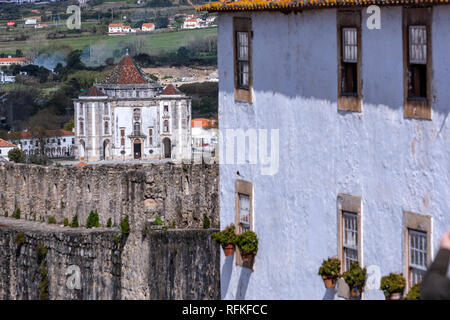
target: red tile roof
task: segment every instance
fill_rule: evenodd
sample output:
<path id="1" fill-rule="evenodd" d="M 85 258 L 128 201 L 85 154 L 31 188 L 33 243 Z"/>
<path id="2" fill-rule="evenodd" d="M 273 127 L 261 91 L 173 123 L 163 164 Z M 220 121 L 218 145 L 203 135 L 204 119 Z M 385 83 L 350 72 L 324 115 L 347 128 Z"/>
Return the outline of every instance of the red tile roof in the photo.
<path id="1" fill-rule="evenodd" d="M 154 24 L 152 23 L 144 23 L 143 22 L 142 27 L 146 27 L 149 28 L 153 27 Z"/>
<path id="2" fill-rule="evenodd" d="M 13 57 L 9 58 L 0 58 L 0 61 L 10 62 L 27 61 L 28 61 L 28 58 L 24 57 Z"/>
<path id="3" fill-rule="evenodd" d="M 45 132 L 45 136 L 48 137 L 56 137 L 69 136 L 73 136 L 74 134 L 73 132 L 61 129 L 56 129 L 54 130 L 48 130 Z M 20 138 L 23 139 L 28 139 L 35 138 L 38 136 L 33 135 L 33 133 L 29 131 L 24 131 L 20 132 Z"/>
<path id="4" fill-rule="evenodd" d="M 215 120 L 203 118 L 196 118 L 191 120 L 191 126 L 194 127 L 212 128 L 216 128 L 217 126 L 217 121 Z"/>
<path id="5" fill-rule="evenodd" d="M 108 25 L 110 26 L 108 27 L 122 27 L 123 25 L 123 23 L 115 23 L 117 24 L 112 23 Z"/>
<path id="6" fill-rule="evenodd" d="M 338 7 L 348 8 L 375 5 L 391 6 L 424 4 L 428 5 L 437 4 L 441 5 L 448 4 L 448 0 L 236 0 L 234 1 L 226 0 L 219 1 L 205 4 L 196 7 L 196 11 L 206 11 L 210 12 L 229 11 L 286 11 L 291 10 L 296 11 L 300 11 L 304 9 L 318 9 Z"/>
<path id="7" fill-rule="evenodd" d="M 94 85 L 89 91 L 88 94 L 88 96 L 94 97 L 95 96 L 106 96 L 106 94 Z"/>
<path id="8" fill-rule="evenodd" d="M 179 95 L 183 93 L 177 89 L 174 85 L 170 84 L 168 85 L 167 85 L 165 89 L 162 91 L 161 95 Z"/>
<path id="9" fill-rule="evenodd" d="M 106 84 L 144 84 L 149 83 L 145 79 L 142 71 L 137 67 L 133 61 L 130 56 L 126 55 L 119 63 L 114 69 L 102 82 Z"/>
<path id="10" fill-rule="evenodd" d="M 15 147 L 17 146 L 9 142 L 2 139 L 0 139 L 0 147 Z"/>

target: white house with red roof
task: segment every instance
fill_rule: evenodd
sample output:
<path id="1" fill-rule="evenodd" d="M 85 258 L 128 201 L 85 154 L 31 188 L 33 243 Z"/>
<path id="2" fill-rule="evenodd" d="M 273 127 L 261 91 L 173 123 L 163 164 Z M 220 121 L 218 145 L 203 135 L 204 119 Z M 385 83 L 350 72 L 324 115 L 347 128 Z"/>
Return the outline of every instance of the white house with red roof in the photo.
<path id="1" fill-rule="evenodd" d="M 108 27 L 108 32 L 113 34 L 116 33 L 123 33 L 124 24 L 122 23 L 110 23 Z"/>
<path id="2" fill-rule="evenodd" d="M 87 94 L 74 100 L 77 158 L 83 161 L 118 160 L 140 159 L 147 160 L 168 158 L 176 161 L 191 156 L 191 99 L 172 85 L 165 87 L 146 76 L 127 54 L 113 70 L 100 82 L 95 84 Z"/>
<path id="3" fill-rule="evenodd" d="M 1 139 L 0 140 L 0 158 L 5 158 L 3 159 L 9 160 L 8 157 L 8 152 L 13 149 L 18 147 L 16 145 L 9 142 L 5 140 Z"/>
<path id="4" fill-rule="evenodd" d="M 154 31 L 155 29 L 155 25 L 152 23 L 143 23 L 142 26 L 142 31 L 145 32 Z"/>
<path id="5" fill-rule="evenodd" d="M 43 136 L 33 133 L 29 131 L 24 131 L 20 132 L 19 138 L 11 140 L 9 141 L 20 145 L 21 150 L 27 155 L 39 154 L 41 151 L 41 141 L 44 145 L 44 154 L 50 158 L 55 158 L 70 157 L 74 156 L 75 136 L 74 132 L 61 129 L 55 130 L 46 130 Z"/>
<path id="6" fill-rule="evenodd" d="M 198 18 L 193 17 L 185 19 L 185 20 L 183 24 L 183 29 L 191 29 L 200 28 L 200 19 Z"/>

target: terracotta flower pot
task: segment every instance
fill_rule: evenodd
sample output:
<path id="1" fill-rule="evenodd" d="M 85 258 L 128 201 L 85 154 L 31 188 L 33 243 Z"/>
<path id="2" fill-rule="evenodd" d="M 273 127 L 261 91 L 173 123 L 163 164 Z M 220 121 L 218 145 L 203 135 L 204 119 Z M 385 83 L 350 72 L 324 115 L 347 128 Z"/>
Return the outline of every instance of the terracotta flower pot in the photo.
<path id="1" fill-rule="evenodd" d="M 223 245 L 222 247 L 224 251 L 225 256 L 232 256 L 234 251 L 234 246 L 233 244 L 229 244 L 227 245 Z"/>
<path id="2" fill-rule="evenodd" d="M 321 278 L 323 278 L 324 284 L 327 289 L 331 288 L 335 288 L 336 284 L 336 279 L 334 278 L 328 278 L 324 276 Z"/>
<path id="3" fill-rule="evenodd" d="M 242 252 L 241 250 L 241 257 L 244 263 L 245 262 L 253 262 L 254 257 L 255 255 L 251 253 Z"/>
<path id="4" fill-rule="evenodd" d="M 388 300 L 401 300 L 402 294 L 400 292 L 396 292 L 391 294 L 385 299 Z"/>

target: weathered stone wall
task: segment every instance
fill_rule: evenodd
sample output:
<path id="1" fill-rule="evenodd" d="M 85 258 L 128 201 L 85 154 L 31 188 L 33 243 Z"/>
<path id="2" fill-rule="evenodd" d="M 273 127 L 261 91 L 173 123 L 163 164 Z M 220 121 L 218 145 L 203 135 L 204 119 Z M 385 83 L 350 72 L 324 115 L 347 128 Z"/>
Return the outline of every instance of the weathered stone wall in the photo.
<path id="1" fill-rule="evenodd" d="M 120 235 L 120 232 L 107 229 L 73 229 L 33 222 L 4 218 L 0 218 L 0 300 L 45 299 L 45 295 L 50 299 L 81 299 L 85 300 L 112 299 L 120 299 L 121 261 L 122 242 L 113 240 Z M 71 265 L 78 266 L 80 271 L 80 290 L 70 289 L 66 284 L 68 276 L 66 272 Z"/>
<path id="2" fill-rule="evenodd" d="M 80 299 L 84 300 L 111 299 L 220 299 L 219 268 L 220 247 L 209 236 L 218 229 L 200 230 L 182 230 L 152 231 L 146 236 L 142 235 L 139 248 L 128 251 L 128 256 L 124 257 L 130 236 L 124 236 L 116 229 L 99 228 L 95 229 L 73 228 L 15 219 L 0 217 L 0 299 L 43 299 L 47 294 L 49 299 Z M 80 289 L 69 288 L 66 284 L 71 275 L 66 274 L 70 265 L 78 266 L 80 270 Z M 130 264 L 145 261 L 139 271 L 146 274 L 135 274 L 137 269 L 130 269 Z M 128 282 L 133 282 L 134 286 L 124 286 Z M 42 248 L 47 252 L 42 255 Z"/>
<path id="3" fill-rule="evenodd" d="M 211 239 L 211 234 L 217 230 L 175 230 L 164 232 L 153 232 L 150 236 L 150 264 L 149 277 L 150 299 L 163 300 L 199 300 L 220 299 L 220 249 L 216 242 Z"/>
<path id="4" fill-rule="evenodd" d="M 190 165 L 166 163 L 139 165 L 95 165 L 83 167 L 49 167 L 4 163 L 0 163 L 0 215 L 12 216 L 16 210 L 20 209 L 20 219 L 32 221 L 46 222 L 53 216 L 59 225 L 67 218 L 70 222 L 76 214 L 81 227 L 85 225 L 90 212 L 94 209 L 98 211 L 101 227 L 106 226 L 109 218 L 112 222 L 115 231 L 125 216 L 129 217 L 130 231 L 121 253 L 121 269 L 120 290 L 122 299 L 149 299 L 149 287 L 142 283 L 148 283 L 149 255 L 149 246 L 143 244 L 145 238 L 143 231 L 156 216 L 161 217 L 168 228 L 202 228 L 204 215 L 208 216 L 211 222 L 211 227 L 217 228 L 219 224 L 218 193 L 218 166 L 210 165 Z"/>
<path id="5" fill-rule="evenodd" d="M 64 218 L 71 220 L 76 213 L 81 226 L 85 224 L 90 211 L 98 210 L 101 225 L 105 226 L 109 218 L 117 225 L 126 214 L 132 223 L 138 224 L 138 220 L 146 221 L 157 216 L 162 217 L 166 225 L 171 227 L 190 228 L 202 227 L 203 215 L 207 215 L 211 220 L 211 226 L 218 227 L 218 165 L 188 165 L 167 163 L 139 165 L 92 165 L 84 167 L 65 166 L 61 167 L 48 167 L 22 164 L 0 163 L 0 215 L 7 213 L 11 215 L 16 209 L 20 209 L 22 218 L 33 221 L 47 221 L 50 216 L 56 218 L 57 223 L 63 223 Z"/>

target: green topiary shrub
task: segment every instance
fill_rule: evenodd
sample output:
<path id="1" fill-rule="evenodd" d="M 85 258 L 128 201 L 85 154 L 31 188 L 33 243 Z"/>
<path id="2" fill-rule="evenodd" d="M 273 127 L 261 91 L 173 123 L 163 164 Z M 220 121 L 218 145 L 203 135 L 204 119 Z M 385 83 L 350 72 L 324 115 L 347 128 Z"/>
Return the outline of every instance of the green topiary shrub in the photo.
<path id="1" fill-rule="evenodd" d="M 420 284 L 415 284 L 409 291 L 407 294 L 404 298 L 404 300 L 420 300 Z"/>
<path id="2" fill-rule="evenodd" d="M 164 225 L 163 224 L 163 223 L 162 219 L 158 216 L 157 216 L 154 221 L 154 224 L 160 226 Z"/>
<path id="3" fill-rule="evenodd" d="M 13 216 L 15 219 L 20 219 L 21 212 L 19 208 L 18 208 L 14 211 Z"/>
<path id="4" fill-rule="evenodd" d="M 72 220 L 71 225 L 72 229 L 73 228 L 79 227 L 78 218 L 78 217 L 79 216 L 75 215 Z"/>
<path id="5" fill-rule="evenodd" d="M 324 279 L 336 279 L 340 277 L 340 272 L 341 264 L 339 259 L 334 257 L 331 257 L 326 260 L 323 260 L 323 262 L 319 270 L 318 274 Z"/>
<path id="6" fill-rule="evenodd" d="M 209 229 L 211 224 L 209 217 L 206 215 L 204 215 L 203 218 L 203 229 Z"/>
<path id="7" fill-rule="evenodd" d="M 235 245 L 237 242 L 237 238 L 238 238 L 235 232 L 235 226 L 232 224 L 220 232 L 214 233 L 211 236 L 211 238 L 223 246 L 225 246 L 229 244 L 231 244 Z"/>
<path id="8" fill-rule="evenodd" d="M 130 229 L 129 220 L 128 216 L 124 216 L 126 217 L 121 221 L 120 229 L 122 234 L 127 235 L 130 233 Z"/>
<path id="9" fill-rule="evenodd" d="M 242 254 L 247 254 L 256 255 L 256 254 L 258 250 L 258 241 L 256 233 L 252 231 L 247 231 L 237 236 L 237 241 L 236 243 Z"/>
<path id="10" fill-rule="evenodd" d="M 387 276 L 385 276 L 381 278 L 381 282 L 380 289 L 383 290 L 385 296 L 388 297 L 392 294 L 395 293 L 402 293 L 404 289 L 406 284 L 406 280 L 404 278 L 402 274 L 391 273 Z"/>
<path id="11" fill-rule="evenodd" d="M 112 221 L 110 217 L 107 222 L 107 226 L 108 228 L 112 227 Z"/>
<path id="12" fill-rule="evenodd" d="M 56 224 L 56 221 L 54 217 L 52 216 L 51 215 L 48 219 L 48 223 L 51 224 Z"/>
<path id="13" fill-rule="evenodd" d="M 360 296 L 362 292 L 363 291 L 367 275 L 367 271 L 366 268 L 362 268 L 360 267 L 358 262 L 355 262 L 351 264 L 350 269 L 342 274 L 342 276 L 344 280 L 350 288 L 350 290 L 358 292 Z"/>
<path id="14" fill-rule="evenodd" d="M 68 218 L 65 218 L 63 224 L 64 222 L 64 226 L 68 226 L 69 225 L 69 221 Z"/>
<path id="15" fill-rule="evenodd" d="M 89 215 L 87 220 L 86 225 L 87 228 L 91 228 L 96 227 L 96 228 L 100 227 L 99 218 L 97 211 L 96 209 L 95 211 L 91 211 Z"/>

